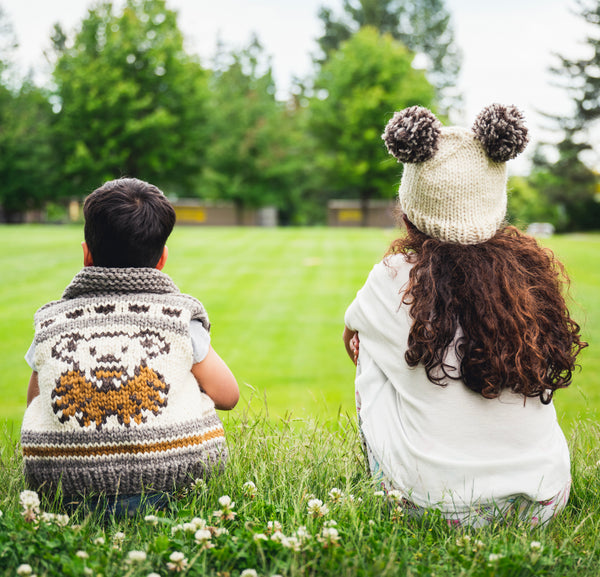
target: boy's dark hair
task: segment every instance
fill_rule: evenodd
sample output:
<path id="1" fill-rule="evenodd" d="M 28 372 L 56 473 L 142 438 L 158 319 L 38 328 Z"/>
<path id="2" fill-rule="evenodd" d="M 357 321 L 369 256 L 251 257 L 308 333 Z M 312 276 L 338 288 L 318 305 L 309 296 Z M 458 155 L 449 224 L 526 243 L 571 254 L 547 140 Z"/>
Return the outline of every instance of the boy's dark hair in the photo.
<path id="1" fill-rule="evenodd" d="M 85 219 L 84 236 L 95 266 L 124 268 L 129 267 L 154 268 L 160 259 L 166 242 L 174 226 L 176 218 L 174 209 L 162 192 L 155 186 L 135 178 L 123 178 L 107 182 L 90 194 L 85 200 L 83 210 Z"/>

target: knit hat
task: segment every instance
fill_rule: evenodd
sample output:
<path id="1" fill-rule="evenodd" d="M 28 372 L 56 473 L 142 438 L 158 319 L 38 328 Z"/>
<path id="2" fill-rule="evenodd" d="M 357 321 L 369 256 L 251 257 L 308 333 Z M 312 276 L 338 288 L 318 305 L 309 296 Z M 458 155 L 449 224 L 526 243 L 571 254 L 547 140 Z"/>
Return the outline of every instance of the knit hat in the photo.
<path id="1" fill-rule="evenodd" d="M 485 108 L 476 119 L 471 130 L 458 127 L 444 127 L 431 111 L 416 105 L 395 113 L 382 135 L 389 153 L 405 165 L 399 192 L 400 207 L 409 220 L 423 233 L 443 241 L 464 244 L 477 244 L 492 238 L 504 221 L 507 203 L 506 182 L 506 162 L 523 151 L 528 141 L 527 131 L 522 114 L 516 107 L 494 104 Z"/>

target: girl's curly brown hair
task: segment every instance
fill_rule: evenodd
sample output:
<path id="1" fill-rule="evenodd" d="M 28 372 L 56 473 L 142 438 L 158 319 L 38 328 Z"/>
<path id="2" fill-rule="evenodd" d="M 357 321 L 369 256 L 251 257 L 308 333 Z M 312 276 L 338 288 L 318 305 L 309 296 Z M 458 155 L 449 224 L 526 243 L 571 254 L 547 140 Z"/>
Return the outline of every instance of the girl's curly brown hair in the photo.
<path id="1" fill-rule="evenodd" d="M 461 245 L 439 241 L 422 233 L 405 218 L 408 234 L 392 242 L 387 254 L 403 254 L 413 265 L 402 303 L 410 305 L 410 315 L 413 321 L 405 357 L 409 366 L 423 365 L 431 382 L 444 387 L 446 378 L 460 379 L 472 390 L 487 398 L 497 398 L 503 389 L 509 389 L 526 397 L 539 397 L 542 403 L 549 404 L 556 389 L 567 387 L 571 381 L 577 355 L 588 344 L 580 339 L 580 327 L 571 318 L 561 291 L 570 283 L 565 269 L 549 249 L 541 248 L 533 238 L 510 226 L 501 229 L 489 241 L 474 245 Z M 454 342 L 461 367 L 450 367 L 444 362 L 447 350 L 455 340 L 459 327 L 463 334 Z"/>

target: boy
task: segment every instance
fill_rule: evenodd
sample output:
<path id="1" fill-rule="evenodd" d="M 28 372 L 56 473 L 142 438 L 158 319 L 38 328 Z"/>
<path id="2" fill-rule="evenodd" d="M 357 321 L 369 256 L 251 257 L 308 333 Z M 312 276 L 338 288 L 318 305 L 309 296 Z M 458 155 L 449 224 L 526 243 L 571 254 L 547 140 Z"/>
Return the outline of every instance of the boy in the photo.
<path id="1" fill-rule="evenodd" d="M 223 428 L 215 409 L 232 410 L 239 398 L 239 388 L 231 371 L 210 345 L 208 316 L 199 300 L 181 293 L 168 276 L 162 272 L 168 253 L 165 243 L 175 224 L 175 211 L 158 187 L 136 179 L 125 178 L 108 182 L 88 196 L 84 204 L 83 269 L 74 277 L 60 300 L 45 305 L 35 313 L 35 339 L 26 357 L 32 369 L 21 436 L 26 478 L 31 487 L 44 492 L 61 488 L 65 497 L 87 494 L 103 494 L 113 503 L 151 491 L 158 495 L 189 484 L 197 477 L 208 477 L 213 470 L 223 468 L 227 455 Z"/>

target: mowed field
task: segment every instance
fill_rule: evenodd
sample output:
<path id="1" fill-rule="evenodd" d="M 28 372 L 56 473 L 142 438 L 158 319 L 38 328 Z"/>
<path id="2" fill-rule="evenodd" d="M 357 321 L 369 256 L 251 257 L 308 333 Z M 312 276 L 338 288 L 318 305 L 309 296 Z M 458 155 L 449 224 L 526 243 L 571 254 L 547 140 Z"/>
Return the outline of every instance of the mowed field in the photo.
<path id="1" fill-rule="evenodd" d="M 183 291 L 200 298 L 211 317 L 213 346 L 234 371 L 242 390 L 242 400 L 234 412 L 267 413 L 269 417 L 334 419 L 339 412 L 354 413 L 353 375 L 355 370 L 345 353 L 341 339 L 344 312 L 373 266 L 382 256 L 396 231 L 369 229 L 290 228 L 281 229 L 176 227 L 169 241 L 169 258 L 165 270 Z M 17 436 L 24 408 L 30 370 L 23 358 L 33 336 L 33 312 L 47 301 L 57 299 L 82 264 L 82 226 L 26 226 L 0 226 L 2 253 L 0 284 L 0 421 L 7 422 L 9 435 Z M 600 344 L 600 234 L 558 236 L 545 241 L 565 263 L 571 276 L 570 307 L 591 346 L 580 356 L 583 367 L 570 388 L 557 393 L 555 400 L 560 421 L 568 432 L 579 419 L 597 419 L 600 414 L 600 360 L 597 349 Z"/>

